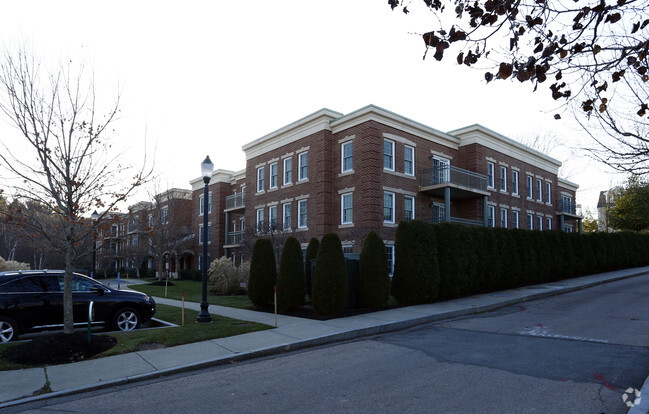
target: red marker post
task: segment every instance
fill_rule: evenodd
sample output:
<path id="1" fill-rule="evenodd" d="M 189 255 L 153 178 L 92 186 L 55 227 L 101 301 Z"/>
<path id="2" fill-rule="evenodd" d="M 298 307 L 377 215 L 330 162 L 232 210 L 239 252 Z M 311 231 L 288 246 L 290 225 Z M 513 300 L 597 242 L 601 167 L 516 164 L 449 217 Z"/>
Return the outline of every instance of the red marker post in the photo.
<path id="1" fill-rule="evenodd" d="M 275 317 L 275 327 L 277 327 L 277 288 L 275 284 L 274 287 L 274 299 Z"/>

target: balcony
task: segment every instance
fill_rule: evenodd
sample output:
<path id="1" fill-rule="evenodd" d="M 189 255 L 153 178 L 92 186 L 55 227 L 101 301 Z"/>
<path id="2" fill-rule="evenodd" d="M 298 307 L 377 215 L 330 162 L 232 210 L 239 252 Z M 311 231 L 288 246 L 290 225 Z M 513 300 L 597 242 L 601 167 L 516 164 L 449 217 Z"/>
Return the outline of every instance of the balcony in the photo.
<path id="1" fill-rule="evenodd" d="M 225 246 L 235 246 L 240 245 L 243 243 L 244 237 L 244 231 L 239 231 L 237 232 L 231 232 L 226 235 Z"/>
<path id="2" fill-rule="evenodd" d="M 575 218 L 583 218 L 581 205 L 572 203 L 571 201 L 566 200 L 562 200 L 557 203 L 557 215 L 564 215 Z"/>
<path id="3" fill-rule="evenodd" d="M 234 211 L 245 208 L 245 192 L 237 193 L 226 197 L 226 204 L 225 211 Z"/>
<path id="4" fill-rule="evenodd" d="M 468 226 L 472 226 L 483 227 L 484 225 L 483 220 L 475 220 L 456 217 L 450 217 L 450 222 L 455 223 L 462 224 Z M 444 217 L 433 217 L 424 221 L 435 223 L 440 223 L 445 222 Z"/>
<path id="5" fill-rule="evenodd" d="M 450 165 L 440 165 L 440 166 L 420 171 L 420 184 L 419 191 L 428 195 L 436 197 L 444 197 L 445 189 L 450 188 L 450 195 L 452 199 L 465 199 L 491 195 L 487 189 L 487 176 Z"/>

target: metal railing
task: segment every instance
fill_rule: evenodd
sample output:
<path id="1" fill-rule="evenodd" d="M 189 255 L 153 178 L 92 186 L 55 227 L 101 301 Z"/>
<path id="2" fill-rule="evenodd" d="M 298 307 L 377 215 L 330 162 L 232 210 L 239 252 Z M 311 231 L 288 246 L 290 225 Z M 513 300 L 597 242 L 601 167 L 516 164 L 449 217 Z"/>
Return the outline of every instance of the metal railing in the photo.
<path id="1" fill-rule="evenodd" d="M 581 205 L 577 204 L 576 204 L 571 201 L 570 201 L 563 200 L 558 202 L 558 206 L 557 207 L 559 212 L 574 215 L 581 215 L 581 211 L 582 211 Z"/>
<path id="2" fill-rule="evenodd" d="M 450 220 L 451 223 L 455 223 L 467 225 L 472 226 L 477 226 L 481 227 L 485 224 L 480 220 L 475 220 L 455 217 L 451 217 Z M 440 223 L 445 222 L 445 218 L 442 216 L 438 217 L 434 217 L 425 220 L 434 223 Z"/>
<path id="3" fill-rule="evenodd" d="M 457 167 L 448 165 L 444 165 L 420 171 L 421 173 L 421 186 L 423 187 L 440 184 L 449 183 L 483 191 L 487 191 L 487 176 Z"/>
<path id="4" fill-rule="evenodd" d="M 245 206 L 245 192 L 241 192 L 243 193 L 237 193 L 226 197 L 226 209 L 236 208 Z"/>
<path id="5" fill-rule="evenodd" d="M 231 232 L 226 235 L 226 240 L 225 244 L 228 245 L 235 245 L 240 244 L 243 242 L 244 238 L 244 234 L 243 230 L 238 232 Z"/>

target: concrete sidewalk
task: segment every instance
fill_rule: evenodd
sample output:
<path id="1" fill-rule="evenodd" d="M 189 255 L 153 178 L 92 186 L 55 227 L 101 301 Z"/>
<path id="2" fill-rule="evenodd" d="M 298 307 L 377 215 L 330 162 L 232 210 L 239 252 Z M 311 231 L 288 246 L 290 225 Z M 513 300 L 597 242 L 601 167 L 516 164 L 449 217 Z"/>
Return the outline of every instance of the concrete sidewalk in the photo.
<path id="1" fill-rule="evenodd" d="M 433 321 L 488 311 L 513 304 L 586 288 L 608 282 L 649 273 L 649 266 L 604 273 L 556 282 L 478 295 L 442 302 L 387 310 L 350 317 L 321 321 L 278 315 L 276 328 L 268 330 L 155 350 L 150 350 L 61 365 L 0 372 L 0 409 L 33 401 L 152 378 L 179 372 L 273 354 L 398 330 Z M 209 313 L 275 326 L 275 315 L 267 313 L 210 305 Z M 180 301 L 156 298 L 157 303 L 180 306 Z M 184 302 L 187 308 L 200 310 L 199 304 Z M 649 395 L 649 380 L 641 390 L 643 395 Z M 645 398 L 648 407 L 635 407 L 646 412 L 649 407 L 649 398 Z M 36 395 L 49 386 L 51 393 Z"/>

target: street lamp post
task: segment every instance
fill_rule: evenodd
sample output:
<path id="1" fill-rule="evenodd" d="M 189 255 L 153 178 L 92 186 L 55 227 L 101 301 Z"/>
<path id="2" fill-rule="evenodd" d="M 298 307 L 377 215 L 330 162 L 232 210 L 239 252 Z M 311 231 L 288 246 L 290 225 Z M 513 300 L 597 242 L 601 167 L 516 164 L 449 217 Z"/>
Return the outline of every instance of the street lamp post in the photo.
<path id="1" fill-rule="evenodd" d="M 92 266 L 91 277 L 94 278 L 96 270 L 96 245 L 97 231 L 96 226 L 99 215 L 96 210 L 92 213 L 91 217 L 94 223 L 93 224 L 93 237 L 92 262 Z"/>
<path id="2" fill-rule="evenodd" d="M 207 276 L 208 250 L 207 251 L 208 240 L 208 185 L 210 181 L 213 170 L 213 164 L 207 155 L 205 159 L 201 164 L 201 168 L 204 184 L 203 211 L 203 237 L 202 270 L 202 301 L 200 305 L 201 310 L 197 318 L 197 322 L 202 323 L 212 322 L 212 319 L 208 311 L 207 292 Z"/>

